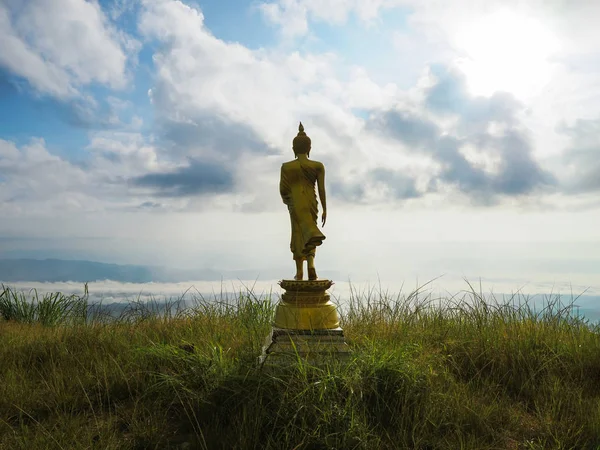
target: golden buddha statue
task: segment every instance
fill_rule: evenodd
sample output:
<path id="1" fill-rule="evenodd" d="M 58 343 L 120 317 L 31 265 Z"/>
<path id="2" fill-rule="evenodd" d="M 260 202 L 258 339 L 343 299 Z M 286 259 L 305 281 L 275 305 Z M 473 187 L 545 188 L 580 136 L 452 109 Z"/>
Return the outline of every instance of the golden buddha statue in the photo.
<path id="1" fill-rule="evenodd" d="M 296 364 L 299 358 L 307 358 L 316 364 L 327 363 L 333 359 L 346 360 L 351 351 L 345 340 L 336 306 L 330 301 L 330 295 L 326 292 L 334 283 L 330 280 L 318 280 L 314 263 L 316 247 L 321 245 L 325 237 L 317 227 L 318 205 L 315 190 L 316 185 L 323 210 L 321 218 L 323 227 L 326 221 L 325 167 L 322 163 L 308 159 L 311 148 L 311 141 L 304 131 L 303 123 L 299 123 L 299 133 L 293 140 L 293 150 L 297 159 L 282 164 L 280 180 L 280 195 L 290 214 L 291 228 L 291 239 L 290 248 L 296 263 L 296 274 L 293 280 L 285 279 L 278 282 L 284 292 L 274 310 L 273 327 L 266 339 L 263 351 L 258 360 L 259 364 L 275 367 L 280 364 Z M 308 280 L 303 280 L 303 262 L 307 260 L 308 272 Z"/>
<path id="2" fill-rule="evenodd" d="M 300 121 L 298 134 L 293 140 L 293 150 L 297 159 L 282 164 L 280 180 L 280 193 L 283 203 L 287 205 L 291 222 L 291 239 L 290 248 L 296 263 L 296 271 L 295 280 L 303 280 L 303 263 L 307 260 L 308 280 L 318 280 L 314 263 L 316 247 L 321 245 L 325 237 L 317 227 L 318 208 L 315 190 L 315 183 L 317 184 L 319 197 L 323 210 L 322 215 L 322 227 L 326 221 L 326 196 L 324 180 L 325 170 L 323 163 L 308 159 L 311 148 L 311 141 L 304 131 L 304 127 Z"/>

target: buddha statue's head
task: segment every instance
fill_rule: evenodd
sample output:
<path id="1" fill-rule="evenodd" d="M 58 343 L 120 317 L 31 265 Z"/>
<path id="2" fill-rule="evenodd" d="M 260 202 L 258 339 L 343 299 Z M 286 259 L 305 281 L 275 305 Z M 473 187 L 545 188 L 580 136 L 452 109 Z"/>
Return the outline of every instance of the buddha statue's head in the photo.
<path id="1" fill-rule="evenodd" d="M 300 121 L 299 127 L 299 131 L 297 135 L 293 140 L 293 150 L 296 156 L 299 154 L 304 154 L 309 155 L 311 148 L 311 140 L 304 131 L 304 127 Z"/>

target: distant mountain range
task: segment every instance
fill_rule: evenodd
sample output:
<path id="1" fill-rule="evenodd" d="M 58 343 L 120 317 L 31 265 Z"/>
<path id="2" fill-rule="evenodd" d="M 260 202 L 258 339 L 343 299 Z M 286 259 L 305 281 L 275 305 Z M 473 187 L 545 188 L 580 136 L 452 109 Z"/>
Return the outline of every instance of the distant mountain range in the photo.
<path id="1" fill-rule="evenodd" d="M 227 280 L 253 280 L 259 277 L 263 280 L 284 278 L 291 269 L 284 273 L 280 270 L 248 270 L 184 269 L 176 269 L 157 266 L 125 265 L 102 263 L 84 260 L 38 259 L 0 259 L 0 282 L 20 282 L 24 281 L 35 282 L 89 282 L 109 280 L 121 282 L 139 283 L 158 282 L 214 281 Z M 324 277 L 335 277 L 340 275 L 334 272 L 323 271 L 320 275 Z"/>

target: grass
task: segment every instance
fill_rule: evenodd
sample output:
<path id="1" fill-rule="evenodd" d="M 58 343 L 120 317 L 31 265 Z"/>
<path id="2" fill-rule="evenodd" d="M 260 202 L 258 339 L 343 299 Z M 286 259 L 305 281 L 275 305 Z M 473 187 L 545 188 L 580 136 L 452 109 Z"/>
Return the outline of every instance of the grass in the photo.
<path id="1" fill-rule="evenodd" d="M 262 373 L 255 363 L 269 329 L 274 305 L 269 295 L 256 296 L 250 289 L 233 299 L 193 297 L 197 306 L 171 314 L 173 303 L 166 303 L 169 313 L 160 316 L 154 304 L 134 303 L 116 319 L 102 314 L 101 305 L 88 305 L 86 285 L 83 296 L 46 295 L 40 300 L 34 290 L 27 295 L 2 285 L 0 297 L 0 449 L 465 449 L 600 449 L 600 328 L 572 315 L 573 300 L 564 306 L 559 296 L 548 297 L 540 312 L 531 307 L 530 299 L 517 295 L 505 301 L 487 301 L 471 285 L 464 293 L 439 301 L 418 290 L 408 295 L 353 291 L 342 312 L 343 328 L 354 355 L 346 366 L 311 367 L 300 363 L 285 375 Z"/>

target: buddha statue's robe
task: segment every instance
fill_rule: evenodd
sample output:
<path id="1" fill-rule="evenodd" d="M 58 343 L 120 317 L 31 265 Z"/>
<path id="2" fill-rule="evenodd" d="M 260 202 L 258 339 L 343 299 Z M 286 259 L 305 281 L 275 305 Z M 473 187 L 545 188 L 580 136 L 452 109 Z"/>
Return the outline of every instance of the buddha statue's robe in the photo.
<path id="1" fill-rule="evenodd" d="M 324 169 L 321 162 L 306 159 L 302 160 L 298 159 L 281 164 L 280 194 L 284 203 L 288 206 L 291 223 L 291 240 L 290 247 L 294 260 L 300 260 L 315 255 L 315 247 L 321 245 L 325 237 L 317 226 L 318 207 L 315 186 L 320 171 Z"/>

